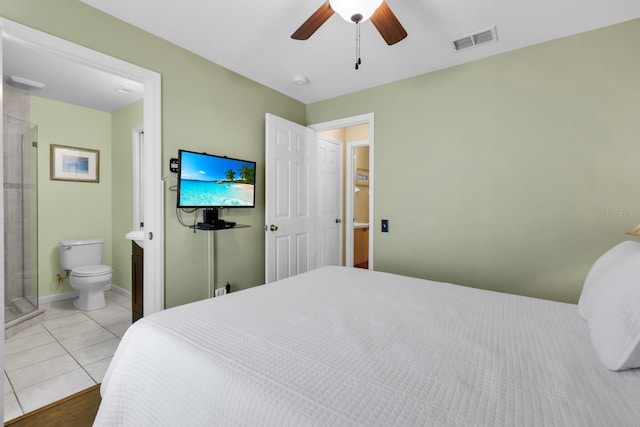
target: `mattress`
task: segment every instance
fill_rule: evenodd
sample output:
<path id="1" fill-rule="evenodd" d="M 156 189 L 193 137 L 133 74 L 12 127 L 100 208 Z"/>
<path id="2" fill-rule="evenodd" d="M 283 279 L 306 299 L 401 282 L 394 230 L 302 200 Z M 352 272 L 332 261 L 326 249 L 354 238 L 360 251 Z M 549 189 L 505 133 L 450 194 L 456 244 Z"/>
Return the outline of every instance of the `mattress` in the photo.
<path id="1" fill-rule="evenodd" d="M 487 291 L 385 273 L 340 267 L 326 267 L 294 277 L 216 298 L 165 310 L 137 321 L 125 334 L 101 385 L 102 402 L 94 425 L 101 426 L 531 426 L 638 426 L 640 422 L 640 369 L 613 373 L 602 366 L 592 346 L 585 321 L 577 315 L 575 305 Z"/>

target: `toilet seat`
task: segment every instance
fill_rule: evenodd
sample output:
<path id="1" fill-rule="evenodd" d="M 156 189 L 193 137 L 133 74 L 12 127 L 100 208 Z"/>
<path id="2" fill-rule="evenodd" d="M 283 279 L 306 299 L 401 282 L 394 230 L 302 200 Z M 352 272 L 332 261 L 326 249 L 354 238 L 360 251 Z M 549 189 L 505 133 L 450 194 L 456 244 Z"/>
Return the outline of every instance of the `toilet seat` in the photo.
<path id="1" fill-rule="evenodd" d="M 108 274 L 112 273 L 112 270 L 110 266 L 102 265 L 90 265 L 86 266 L 83 266 L 72 269 L 71 275 L 77 277 L 90 277 Z"/>

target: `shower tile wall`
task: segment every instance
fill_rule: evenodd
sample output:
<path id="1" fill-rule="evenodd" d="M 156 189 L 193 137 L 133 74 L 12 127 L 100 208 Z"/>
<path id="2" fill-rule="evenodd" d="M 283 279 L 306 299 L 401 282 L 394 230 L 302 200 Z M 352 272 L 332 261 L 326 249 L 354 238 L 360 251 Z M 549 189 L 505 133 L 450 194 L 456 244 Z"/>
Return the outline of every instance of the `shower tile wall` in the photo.
<path id="1" fill-rule="evenodd" d="M 4 101 L 3 106 L 4 110 L 4 114 L 28 122 L 30 121 L 29 95 L 15 90 L 10 89 L 5 86 L 4 91 Z"/>
<path id="2" fill-rule="evenodd" d="M 19 135 L 28 132 L 30 115 L 29 102 L 29 96 L 20 92 L 4 89 L 4 113 L 11 118 L 9 126 L 5 126 L 4 141 L 10 141 L 4 144 L 4 193 L 5 210 L 4 223 L 5 237 L 4 241 L 5 257 L 5 305 L 10 306 L 12 301 L 27 296 L 37 296 L 36 289 L 30 288 L 37 286 L 36 280 L 37 272 L 31 271 L 30 264 L 31 251 L 29 243 L 31 238 L 30 234 L 28 202 L 29 176 L 29 155 L 23 156 Z M 27 200 L 23 201 L 23 189 L 26 189 Z"/>

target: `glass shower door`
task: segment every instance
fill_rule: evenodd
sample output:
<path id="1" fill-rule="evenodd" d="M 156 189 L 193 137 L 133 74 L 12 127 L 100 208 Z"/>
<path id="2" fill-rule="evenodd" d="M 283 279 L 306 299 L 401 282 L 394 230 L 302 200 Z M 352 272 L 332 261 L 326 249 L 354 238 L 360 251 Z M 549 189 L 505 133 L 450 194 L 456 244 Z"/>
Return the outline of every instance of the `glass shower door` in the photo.
<path id="1" fill-rule="evenodd" d="M 37 126 L 10 116 L 4 116 L 3 154 L 4 180 L 4 227 L 5 237 L 4 241 L 5 265 L 5 323 L 6 337 L 11 336 L 9 330 L 38 313 L 37 203 Z"/>

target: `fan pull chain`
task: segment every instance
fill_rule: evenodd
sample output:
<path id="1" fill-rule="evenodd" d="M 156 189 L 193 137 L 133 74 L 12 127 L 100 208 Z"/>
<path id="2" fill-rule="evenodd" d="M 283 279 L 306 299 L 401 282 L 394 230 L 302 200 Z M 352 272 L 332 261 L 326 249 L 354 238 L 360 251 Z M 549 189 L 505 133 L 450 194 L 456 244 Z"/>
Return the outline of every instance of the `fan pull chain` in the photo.
<path id="1" fill-rule="evenodd" d="M 360 65 L 361 65 L 360 50 L 360 23 L 359 21 L 355 23 L 356 25 L 356 56 L 355 69 L 358 70 Z"/>

